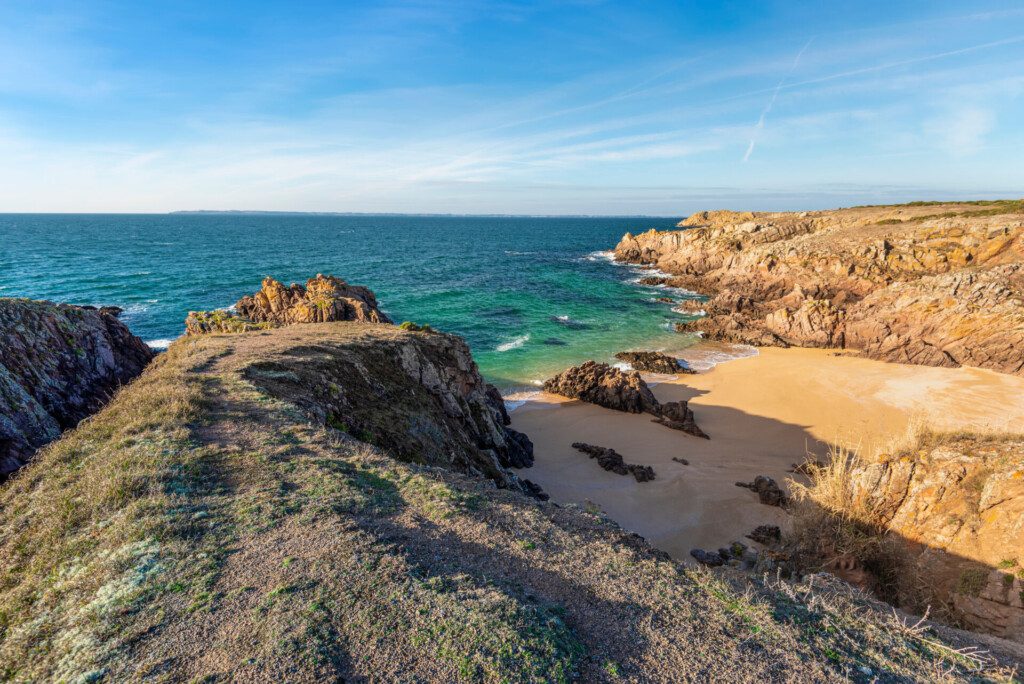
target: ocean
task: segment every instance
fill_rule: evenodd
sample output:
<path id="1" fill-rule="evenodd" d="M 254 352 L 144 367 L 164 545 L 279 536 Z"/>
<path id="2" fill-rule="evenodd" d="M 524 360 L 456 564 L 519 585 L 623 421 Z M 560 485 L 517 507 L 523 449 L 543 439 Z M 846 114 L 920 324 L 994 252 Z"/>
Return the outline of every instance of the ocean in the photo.
<path id="1" fill-rule="evenodd" d="M 625 232 L 673 228 L 677 218 L 585 218 L 356 215 L 167 214 L 163 215 L 0 215 L 0 296 L 122 307 L 122 321 L 157 349 L 181 334 L 187 311 L 226 307 L 258 289 L 261 279 L 269 275 L 285 283 L 302 282 L 319 272 L 372 288 L 386 313 L 398 323 L 410 319 L 466 338 L 485 377 L 507 392 L 528 388 L 568 366 L 589 359 L 612 361 L 616 351 L 637 348 L 677 351 L 696 343 L 696 337 L 674 333 L 673 323 L 688 319 L 658 298 L 697 298 L 690 292 L 637 285 L 645 270 L 612 263 L 609 252 Z"/>

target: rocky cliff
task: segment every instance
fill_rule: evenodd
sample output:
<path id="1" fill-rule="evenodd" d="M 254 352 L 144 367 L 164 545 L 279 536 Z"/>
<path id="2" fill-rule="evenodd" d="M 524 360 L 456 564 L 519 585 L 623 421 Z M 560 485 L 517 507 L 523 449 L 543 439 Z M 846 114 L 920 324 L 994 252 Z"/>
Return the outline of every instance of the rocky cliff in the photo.
<path id="1" fill-rule="evenodd" d="M 52 441 L 103 406 L 121 386 L 136 377 L 155 354 L 118 319 L 119 309 L 110 307 L 100 309 L 20 299 L 0 299 L 0 478 L 4 478 L 25 464 L 40 447 Z"/>
<path id="2" fill-rule="evenodd" d="M 614 250 L 617 260 L 654 265 L 673 276 L 665 281 L 709 295 L 705 315 L 679 329 L 699 332 L 710 338 L 761 345 L 834 347 L 856 349 L 871 357 L 891 361 L 947 366 L 974 365 L 1011 373 L 1024 373 L 1024 203 L 1018 201 L 956 204 L 922 204 L 794 213 L 700 212 L 679 223 L 686 230 L 625 235 Z"/>
<path id="3" fill-rule="evenodd" d="M 893 454 L 882 454 L 868 463 L 856 458 L 849 467 L 827 467 L 820 487 L 810 487 L 810 500 L 821 507 L 826 518 L 803 509 L 796 529 L 803 532 L 802 549 L 826 563 L 828 569 L 867 589 L 873 589 L 901 605 L 923 612 L 926 608 L 973 629 L 1024 642 L 1024 438 L 1007 436 L 928 435 L 913 448 Z M 856 528 L 850 535 L 847 521 L 852 521 Z"/>
<path id="4" fill-rule="evenodd" d="M 316 422 L 376 446 L 400 460 L 436 466 L 489 478 L 502 486 L 537 494 L 539 489 L 517 477 L 509 468 L 527 468 L 533 464 L 533 447 L 528 437 L 508 427 L 510 420 L 499 392 L 483 380 L 464 340 L 454 335 L 435 332 L 415 332 L 388 325 L 322 325 L 297 326 L 260 342 L 260 359 L 244 367 L 242 376 L 272 396 L 296 404 Z"/>
<path id="5" fill-rule="evenodd" d="M 374 293 L 366 287 L 351 285 L 338 277 L 318 275 L 309 279 L 305 286 L 294 283 L 287 287 L 272 278 L 264 278 L 259 291 L 250 296 L 244 296 L 232 307 L 233 311 L 190 312 L 186 320 L 186 334 L 199 334 L 213 332 L 236 332 L 277 327 L 294 324 L 339 321 L 390 323 L 390 319 L 379 309 Z"/>

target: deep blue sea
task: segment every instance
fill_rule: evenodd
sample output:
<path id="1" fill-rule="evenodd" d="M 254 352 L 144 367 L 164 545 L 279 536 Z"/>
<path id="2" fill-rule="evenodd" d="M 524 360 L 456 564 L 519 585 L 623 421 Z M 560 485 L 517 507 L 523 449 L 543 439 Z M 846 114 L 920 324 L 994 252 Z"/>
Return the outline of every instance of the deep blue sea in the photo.
<path id="1" fill-rule="evenodd" d="M 638 286 L 639 269 L 613 264 L 608 254 L 625 231 L 672 228 L 678 219 L 198 214 L 161 215 L 0 215 L 0 296 L 123 307 L 122 319 L 138 335 L 158 348 L 181 334 L 187 311 L 228 307 L 244 294 L 253 293 L 268 274 L 285 283 L 301 282 L 318 273 L 332 274 L 374 290 L 384 310 L 397 322 L 411 320 L 465 336 L 485 376 L 504 390 L 526 387 L 573 363 L 588 359 L 609 360 L 615 352 L 630 348 L 681 349 L 693 344 L 694 338 L 671 331 L 673 322 L 686 319 L 657 297 L 693 297 L 682 291 Z"/>

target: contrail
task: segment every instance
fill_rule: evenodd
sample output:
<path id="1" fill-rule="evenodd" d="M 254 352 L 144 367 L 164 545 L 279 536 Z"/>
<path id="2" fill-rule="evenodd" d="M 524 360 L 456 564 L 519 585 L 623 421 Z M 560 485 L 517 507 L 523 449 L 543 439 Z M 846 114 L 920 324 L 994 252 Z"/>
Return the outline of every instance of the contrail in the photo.
<path id="1" fill-rule="evenodd" d="M 755 127 L 755 135 L 751 137 L 749 144 L 742 161 L 746 164 L 755 148 L 756 136 L 756 132 L 764 129 L 766 117 L 772 109 L 779 93 L 788 78 L 796 68 L 802 56 L 814 40 L 813 35 L 798 53 L 795 58 L 789 69 L 776 86 L 769 101 L 763 110 Z"/>

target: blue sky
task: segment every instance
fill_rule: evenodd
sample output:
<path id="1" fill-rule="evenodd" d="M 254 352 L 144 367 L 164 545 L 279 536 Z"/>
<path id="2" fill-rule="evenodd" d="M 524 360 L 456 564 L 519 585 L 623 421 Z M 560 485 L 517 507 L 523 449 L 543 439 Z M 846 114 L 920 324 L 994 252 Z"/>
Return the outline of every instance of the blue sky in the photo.
<path id="1" fill-rule="evenodd" d="M 595 2 L 189 2 L 157 3 L 81 0 L 70 2 L 0 1 L 0 211 L 164 211 L 186 209 L 680 215 L 703 208 L 797 209 L 913 199 L 1024 196 L 1024 6 L 1019 2 Z"/>

